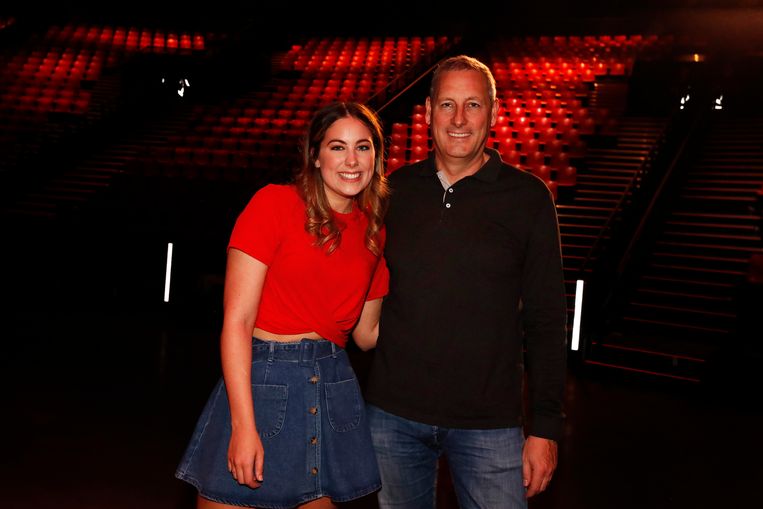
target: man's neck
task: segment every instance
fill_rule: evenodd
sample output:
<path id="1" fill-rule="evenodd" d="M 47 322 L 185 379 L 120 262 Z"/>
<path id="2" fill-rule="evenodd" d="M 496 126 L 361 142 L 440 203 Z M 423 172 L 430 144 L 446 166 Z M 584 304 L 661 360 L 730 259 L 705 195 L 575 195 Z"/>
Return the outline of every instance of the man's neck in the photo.
<path id="1" fill-rule="evenodd" d="M 442 172 L 444 176 L 451 185 L 464 178 L 474 174 L 489 160 L 489 155 L 483 151 L 478 157 L 467 161 L 459 158 L 441 158 L 435 151 L 435 159 L 436 169 Z"/>

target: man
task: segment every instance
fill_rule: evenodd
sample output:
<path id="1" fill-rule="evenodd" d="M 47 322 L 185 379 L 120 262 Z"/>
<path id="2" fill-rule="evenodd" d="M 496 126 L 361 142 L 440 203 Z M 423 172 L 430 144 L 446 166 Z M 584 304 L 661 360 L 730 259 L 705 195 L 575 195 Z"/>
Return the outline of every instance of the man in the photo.
<path id="1" fill-rule="evenodd" d="M 397 170 L 390 177 L 392 196 L 386 221 L 387 237 L 385 256 L 391 273 L 390 292 L 383 303 L 379 339 L 370 370 L 366 393 L 371 429 L 382 478 L 380 508 L 433 509 L 438 456 L 446 454 L 461 509 L 527 508 L 526 499 L 546 489 L 557 463 L 557 443 L 562 427 L 562 403 L 566 366 L 566 307 L 556 211 L 550 191 L 539 178 L 503 163 L 497 152 L 486 145 L 497 111 L 495 82 L 487 65 L 464 55 L 444 60 L 435 70 L 426 104 L 426 120 L 430 127 L 434 147 L 428 159 Z M 524 348 L 527 356 L 530 402 L 528 420 L 523 415 Z"/>

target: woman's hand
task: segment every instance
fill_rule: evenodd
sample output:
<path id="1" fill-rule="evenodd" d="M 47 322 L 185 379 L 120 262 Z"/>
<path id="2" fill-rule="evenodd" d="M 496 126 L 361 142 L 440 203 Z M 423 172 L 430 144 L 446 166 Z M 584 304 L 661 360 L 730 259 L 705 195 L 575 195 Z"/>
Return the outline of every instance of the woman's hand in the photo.
<path id="1" fill-rule="evenodd" d="M 259 487 L 264 479 L 263 475 L 264 455 L 264 450 L 260 437 L 253 425 L 251 428 L 238 430 L 234 429 L 231 435 L 228 452 L 228 470 L 236 481 L 240 484 L 248 486 L 253 489 Z"/>

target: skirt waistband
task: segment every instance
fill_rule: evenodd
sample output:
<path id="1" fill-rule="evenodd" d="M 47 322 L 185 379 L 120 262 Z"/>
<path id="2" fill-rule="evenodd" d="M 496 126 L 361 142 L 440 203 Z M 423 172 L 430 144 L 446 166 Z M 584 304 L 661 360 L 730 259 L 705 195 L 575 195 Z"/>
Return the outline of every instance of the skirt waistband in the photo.
<path id="1" fill-rule="evenodd" d="M 331 356 L 336 356 L 342 349 L 332 342 L 325 339 L 304 339 L 298 342 L 289 342 L 267 341 L 253 337 L 252 342 L 252 361 L 274 361 L 276 360 L 297 362 L 301 365 L 306 366 L 310 366 L 317 360 Z"/>

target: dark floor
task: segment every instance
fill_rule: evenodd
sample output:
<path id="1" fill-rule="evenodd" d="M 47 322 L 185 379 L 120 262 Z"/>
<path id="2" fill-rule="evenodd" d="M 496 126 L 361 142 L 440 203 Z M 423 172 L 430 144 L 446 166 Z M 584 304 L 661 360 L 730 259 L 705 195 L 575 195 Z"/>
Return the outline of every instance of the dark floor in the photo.
<path id="1" fill-rule="evenodd" d="M 33 303 L 7 317 L 3 326 L 2 372 L 10 392 L 6 394 L 3 413 L 5 445 L 2 460 L 3 489 L 0 501 L 1 508 L 72 509 L 189 509 L 193 507 L 194 491 L 172 475 L 205 398 L 219 374 L 217 348 L 217 318 L 194 313 L 183 316 L 100 310 L 96 312 L 71 311 L 63 302 L 59 311 L 35 307 Z M 759 436 L 763 423 L 760 393 L 749 394 L 738 388 L 683 386 L 617 373 L 587 371 L 571 366 L 566 406 L 568 416 L 557 473 L 549 491 L 532 500 L 530 508 L 664 508 L 747 507 L 757 505 L 757 487 L 763 485 L 763 471 L 759 462 L 763 448 Z M 442 508 L 456 507 L 447 488 L 439 503 Z M 351 506 L 370 509 L 376 506 L 371 497 Z M 357 367 L 361 375 L 368 357 L 355 355 Z"/>

